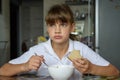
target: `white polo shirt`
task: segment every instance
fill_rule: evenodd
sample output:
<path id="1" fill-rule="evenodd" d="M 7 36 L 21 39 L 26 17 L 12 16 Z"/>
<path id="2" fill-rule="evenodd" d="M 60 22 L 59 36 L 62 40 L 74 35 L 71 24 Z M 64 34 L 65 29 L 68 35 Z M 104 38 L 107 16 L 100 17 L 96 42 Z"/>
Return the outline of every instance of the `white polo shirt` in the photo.
<path id="1" fill-rule="evenodd" d="M 72 65 L 72 63 L 67 57 L 67 56 L 69 53 L 70 52 L 75 49 L 78 50 L 80 50 L 80 54 L 85 58 L 86 58 L 92 63 L 98 65 L 105 66 L 109 65 L 109 62 L 104 59 L 87 46 L 84 44 L 78 41 L 74 41 L 70 39 L 69 40 L 69 47 L 67 52 L 62 59 L 58 59 L 60 58 L 57 56 L 52 48 L 51 44 L 51 40 L 49 39 L 48 41 L 41 43 L 30 48 L 29 50 L 19 57 L 10 61 L 9 62 L 9 63 L 14 64 L 19 64 L 27 62 L 32 55 L 35 55 L 36 52 L 38 55 L 43 55 L 46 63 L 49 65 L 62 64 Z M 43 76 L 49 76 L 48 71 L 44 64 L 42 64 L 37 73 L 38 75 Z M 81 73 L 76 70 L 74 72 L 74 77 L 80 77 L 81 75 Z"/>

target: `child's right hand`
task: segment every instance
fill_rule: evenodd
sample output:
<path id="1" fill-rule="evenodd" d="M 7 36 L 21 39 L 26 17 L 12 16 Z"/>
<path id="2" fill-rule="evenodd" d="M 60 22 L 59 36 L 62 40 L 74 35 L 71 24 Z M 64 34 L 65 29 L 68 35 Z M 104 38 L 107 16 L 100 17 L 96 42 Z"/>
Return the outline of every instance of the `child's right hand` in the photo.
<path id="1" fill-rule="evenodd" d="M 24 71 L 37 70 L 38 70 L 44 60 L 43 56 L 40 56 L 34 55 L 27 61 L 29 62 L 24 63 L 23 67 L 24 65 Z"/>

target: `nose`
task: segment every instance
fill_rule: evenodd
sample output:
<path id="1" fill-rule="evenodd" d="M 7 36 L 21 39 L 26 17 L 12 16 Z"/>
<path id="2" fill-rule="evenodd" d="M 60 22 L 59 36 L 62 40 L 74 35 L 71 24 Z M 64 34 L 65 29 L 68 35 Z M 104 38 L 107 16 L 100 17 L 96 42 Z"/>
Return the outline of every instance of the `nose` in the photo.
<path id="1" fill-rule="evenodd" d="M 61 33 L 61 31 L 60 26 L 56 26 L 55 31 L 55 33 L 58 33 L 56 34 Z"/>

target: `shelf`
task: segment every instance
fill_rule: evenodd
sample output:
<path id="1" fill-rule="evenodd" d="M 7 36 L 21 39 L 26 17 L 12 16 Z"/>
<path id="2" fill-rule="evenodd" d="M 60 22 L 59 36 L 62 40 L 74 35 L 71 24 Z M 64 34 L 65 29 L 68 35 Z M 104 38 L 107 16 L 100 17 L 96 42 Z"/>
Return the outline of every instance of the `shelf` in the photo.
<path id="1" fill-rule="evenodd" d="M 71 5 L 88 5 L 88 1 L 65 1 L 66 4 Z"/>

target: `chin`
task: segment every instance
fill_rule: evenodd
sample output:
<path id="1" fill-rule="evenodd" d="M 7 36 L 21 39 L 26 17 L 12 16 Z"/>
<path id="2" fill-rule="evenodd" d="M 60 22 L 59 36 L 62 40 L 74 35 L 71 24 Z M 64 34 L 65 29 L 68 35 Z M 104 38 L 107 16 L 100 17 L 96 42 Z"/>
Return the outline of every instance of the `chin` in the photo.
<path id="1" fill-rule="evenodd" d="M 53 40 L 54 43 L 60 44 L 64 42 L 65 41 L 61 40 L 56 39 L 58 40 Z"/>

